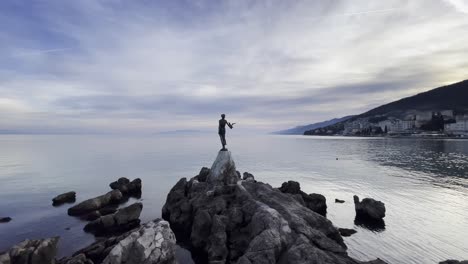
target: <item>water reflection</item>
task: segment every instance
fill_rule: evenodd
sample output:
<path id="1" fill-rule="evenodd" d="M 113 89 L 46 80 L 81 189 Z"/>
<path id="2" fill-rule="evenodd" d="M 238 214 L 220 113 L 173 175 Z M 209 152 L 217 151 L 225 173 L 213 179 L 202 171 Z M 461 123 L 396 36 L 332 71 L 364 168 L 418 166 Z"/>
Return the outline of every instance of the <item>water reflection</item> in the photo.
<path id="1" fill-rule="evenodd" d="M 381 232 L 385 231 L 385 221 L 382 219 L 377 220 L 373 220 L 362 217 L 355 217 L 354 222 L 355 225 L 362 227 L 374 232 Z"/>

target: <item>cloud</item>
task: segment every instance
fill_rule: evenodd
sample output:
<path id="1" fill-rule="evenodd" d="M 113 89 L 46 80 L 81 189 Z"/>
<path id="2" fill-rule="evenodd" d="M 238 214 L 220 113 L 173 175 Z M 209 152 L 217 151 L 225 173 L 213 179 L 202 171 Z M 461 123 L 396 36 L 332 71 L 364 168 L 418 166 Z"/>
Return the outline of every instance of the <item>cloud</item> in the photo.
<path id="1" fill-rule="evenodd" d="M 449 6 L 445 0 L 427 2 L 422 0 L 377 2 L 368 0 L 348 1 L 203 1 L 85 1 L 53 1 L 25 4 L 15 1 L 5 1 L 0 4 L 0 23 L 10 25 L 0 31 L 0 99 L 13 100 L 17 107 L 7 106 L 14 114 L 0 113 L 0 128 L 48 126 L 52 129 L 96 131 L 105 130 L 150 132 L 169 129 L 204 128 L 214 123 L 222 111 L 250 126 L 264 131 L 313 122 L 367 110 L 371 107 L 435 87 L 467 78 L 466 71 L 468 17 L 460 12 L 463 8 L 453 0 Z"/>

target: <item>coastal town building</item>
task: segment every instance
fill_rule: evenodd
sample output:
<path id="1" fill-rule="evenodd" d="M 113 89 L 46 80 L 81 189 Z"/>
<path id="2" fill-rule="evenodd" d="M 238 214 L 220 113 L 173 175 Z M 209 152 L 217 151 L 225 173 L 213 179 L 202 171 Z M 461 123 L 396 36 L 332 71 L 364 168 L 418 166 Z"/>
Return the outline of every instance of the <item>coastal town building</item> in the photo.
<path id="1" fill-rule="evenodd" d="M 468 119 L 459 119 L 454 123 L 445 124 L 444 127 L 445 132 L 449 134 L 462 135 L 468 135 Z"/>

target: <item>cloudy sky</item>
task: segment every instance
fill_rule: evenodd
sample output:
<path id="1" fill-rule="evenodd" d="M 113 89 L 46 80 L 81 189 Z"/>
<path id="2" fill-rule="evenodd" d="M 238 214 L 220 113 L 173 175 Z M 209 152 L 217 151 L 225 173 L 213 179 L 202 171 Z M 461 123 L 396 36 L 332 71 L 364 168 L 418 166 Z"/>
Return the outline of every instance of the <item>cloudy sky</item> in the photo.
<path id="1" fill-rule="evenodd" d="M 78 1 L 50 0 L 37 1 L 1 0 L 0 6 L 0 130 L 39 132 L 127 132 L 150 133 L 160 131 L 187 129 L 215 130 L 219 114 L 223 112 L 243 130 L 270 131 L 362 112 L 378 105 L 446 84 L 468 79 L 468 0 L 338 0 L 278 1 L 246 0 L 218 1 L 82 0 Z"/>

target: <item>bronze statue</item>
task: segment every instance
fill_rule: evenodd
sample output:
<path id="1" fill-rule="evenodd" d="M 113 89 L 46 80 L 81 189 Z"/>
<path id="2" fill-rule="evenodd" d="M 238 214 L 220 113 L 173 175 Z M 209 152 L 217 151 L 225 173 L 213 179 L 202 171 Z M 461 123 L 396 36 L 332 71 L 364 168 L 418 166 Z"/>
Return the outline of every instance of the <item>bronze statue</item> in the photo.
<path id="1" fill-rule="evenodd" d="M 227 146 L 225 137 L 226 131 L 226 125 L 231 129 L 234 127 L 232 126 L 236 123 L 229 123 L 225 118 L 225 114 L 223 114 L 221 115 L 222 119 L 219 120 L 218 134 L 219 134 L 221 141 L 222 147 L 221 151 L 227 151 L 227 149 L 225 148 L 226 144 Z"/>

